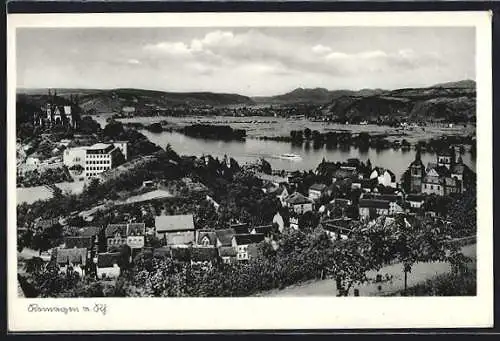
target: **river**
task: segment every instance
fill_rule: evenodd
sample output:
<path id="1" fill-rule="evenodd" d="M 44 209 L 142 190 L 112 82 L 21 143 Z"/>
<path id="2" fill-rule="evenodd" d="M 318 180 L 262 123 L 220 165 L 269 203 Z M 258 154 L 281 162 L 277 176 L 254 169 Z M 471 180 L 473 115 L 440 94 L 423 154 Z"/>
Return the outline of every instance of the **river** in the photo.
<path id="1" fill-rule="evenodd" d="M 355 132 L 366 131 L 372 133 L 379 133 L 402 134 L 397 129 L 372 125 L 333 125 L 322 122 L 315 122 L 300 120 L 286 120 L 281 118 L 265 117 L 188 117 L 184 118 L 170 117 L 139 117 L 119 120 L 123 122 L 137 122 L 148 124 L 165 120 L 172 124 L 181 126 L 198 122 L 216 124 L 226 124 L 239 129 L 246 129 L 248 136 L 246 142 L 234 141 L 220 141 L 192 138 L 176 132 L 169 132 L 153 133 L 146 130 L 140 130 L 152 142 L 162 147 L 168 144 L 180 155 L 193 155 L 200 156 L 206 153 L 220 158 L 225 155 L 232 157 L 240 163 L 252 162 L 261 157 L 267 160 L 271 165 L 273 169 L 296 170 L 314 170 L 323 159 L 330 161 L 344 161 L 348 158 L 358 158 L 363 161 L 370 159 L 372 165 L 387 168 L 394 172 L 399 179 L 416 155 L 414 150 L 406 151 L 389 149 L 383 150 L 370 149 L 363 151 L 353 147 L 329 149 L 324 146 L 318 149 L 304 145 L 297 147 L 290 143 L 256 139 L 262 136 L 280 136 L 289 134 L 290 130 L 298 130 L 307 127 L 321 131 L 349 130 Z M 411 142 L 425 137 L 438 136 L 442 134 L 466 134 L 471 132 L 472 127 L 454 127 L 434 126 L 426 127 L 425 131 L 416 131 L 404 132 L 405 136 L 397 138 L 404 138 Z M 470 153 L 466 152 L 462 157 L 464 162 L 475 171 L 475 160 Z M 279 158 L 279 155 L 290 153 L 301 155 L 301 160 L 295 161 Z M 422 160 L 425 165 L 430 162 L 435 162 L 436 154 L 422 153 Z M 103 114 L 95 118 L 103 127 L 106 123 L 106 119 L 111 115 Z"/>

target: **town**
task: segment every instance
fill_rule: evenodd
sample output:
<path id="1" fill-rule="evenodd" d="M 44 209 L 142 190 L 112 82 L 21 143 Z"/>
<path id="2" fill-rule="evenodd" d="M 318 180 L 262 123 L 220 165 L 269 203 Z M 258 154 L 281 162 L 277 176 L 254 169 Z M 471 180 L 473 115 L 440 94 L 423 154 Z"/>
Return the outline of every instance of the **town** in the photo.
<path id="1" fill-rule="evenodd" d="M 335 278 L 337 295 L 359 295 L 358 285 L 368 281 L 365 273 L 395 262 L 404 263 L 405 285 L 413 263 L 429 261 L 449 261 L 465 272 L 467 260 L 459 251 L 461 244 L 476 239 L 476 174 L 462 161 L 463 145 L 450 145 L 436 152 L 435 161 L 424 165 L 417 145 L 414 159 L 402 175 L 354 157 L 343 160 L 324 160 L 310 171 L 289 171 L 273 169 L 263 157 L 252 163 L 240 164 L 229 155 L 220 160 L 209 155 L 200 156 L 178 155 L 171 146 L 157 146 L 136 130 L 112 118 L 103 129 L 89 116 L 82 116 L 76 96 L 65 99 L 49 92 L 50 101 L 41 108 L 32 108 L 22 113 L 26 119 L 18 128 L 17 182 L 27 187 L 43 185 L 50 189 L 53 197 L 17 205 L 17 222 L 19 260 L 18 278 L 22 294 L 28 297 L 149 296 L 247 296 L 315 279 Z M 80 193 L 64 192 L 54 184 L 63 181 L 82 186 Z M 376 276 L 377 283 L 391 280 Z"/>

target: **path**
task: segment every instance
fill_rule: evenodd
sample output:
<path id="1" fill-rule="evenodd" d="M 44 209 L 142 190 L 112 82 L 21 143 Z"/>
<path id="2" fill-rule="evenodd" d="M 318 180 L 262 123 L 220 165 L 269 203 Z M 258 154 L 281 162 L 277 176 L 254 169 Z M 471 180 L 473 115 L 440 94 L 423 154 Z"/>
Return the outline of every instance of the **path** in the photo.
<path id="1" fill-rule="evenodd" d="M 379 296 L 404 289 L 404 276 L 401 263 L 397 263 L 383 268 L 378 272 L 383 277 L 387 274 L 393 276 L 391 281 L 382 283 L 368 283 L 353 287 L 350 291 L 349 296 L 352 296 L 355 288 L 359 289 L 360 296 Z M 275 290 L 260 294 L 257 296 L 335 296 L 337 292 L 335 280 L 330 279 L 325 280 L 312 281 L 288 287 L 282 290 Z M 432 263 L 417 263 L 412 268 L 412 272 L 408 274 L 408 287 L 414 286 L 438 275 L 450 272 L 451 268 L 449 264 L 444 262 L 436 262 Z M 462 247 L 462 252 L 464 255 L 472 258 L 474 264 L 476 257 L 476 244 Z M 371 271 L 366 275 L 370 278 L 375 278 L 377 272 Z"/>

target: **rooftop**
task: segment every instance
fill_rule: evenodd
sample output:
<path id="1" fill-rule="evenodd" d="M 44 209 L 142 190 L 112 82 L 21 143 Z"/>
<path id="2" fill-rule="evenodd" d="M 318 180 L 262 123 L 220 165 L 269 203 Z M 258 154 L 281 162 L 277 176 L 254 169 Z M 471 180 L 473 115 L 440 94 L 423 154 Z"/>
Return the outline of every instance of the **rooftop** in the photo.
<path id="1" fill-rule="evenodd" d="M 234 229 L 228 228 L 230 229 L 220 229 L 215 231 L 216 236 L 222 246 L 231 246 L 232 244 L 232 239 L 235 233 Z"/>
<path id="2" fill-rule="evenodd" d="M 121 224 L 109 224 L 106 228 L 105 233 L 106 238 L 113 237 L 117 234 L 118 234 L 123 237 L 125 237 L 127 234 L 127 224 L 125 223 Z"/>
<path id="3" fill-rule="evenodd" d="M 237 251 L 234 247 L 230 246 L 219 247 L 219 253 L 220 257 L 236 257 L 237 253 Z"/>
<path id="4" fill-rule="evenodd" d="M 317 184 L 313 184 L 309 189 L 309 190 L 318 191 L 323 191 L 328 187 L 324 184 L 315 183 Z"/>
<path id="5" fill-rule="evenodd" d="M 157 232 L 164 232 L 187 231 L 194 231 L 194 222 L 192 213 L 185 215 L 172 215 L 166 216 L 164 215 L 155 217 L 155 226 Z"/>
<path id="6" fill-rule="evenodd" d="M 102 268 L 114 267 L 114 264 L 118 264 L 120 256 L 120 253 L 116 252 L 114 253 L 101 253 L 97 255 L 97 267 Z"/>
<path id="7" fill-rule="evenodd" d="M 236 243 L 238 245 L 244 245 L 255 244 L 260 242 L 264 240 L 264 234 L 241 234 L 239 235 L 235 235 Z"/>
<path id="8" fill-rule="evenodd" d="M 72 248 L 70 249 L 57 249 L 56 254 L 56 260 L 58 264 L 62 265 L 71 263 L 74 264 L 80 264 L 84 266 L 86 264 L 87 256 L 87 248 Z"/>
<path id="9" fill-rule="evenodd" d="M 298 192 L 294 192 L 294 193 L 288 196 L 285 200 L 288 204 L 294 205 L 311 203 L 313 202 L 311 200 L 300 193 Z"/>
<path id="10" fill-rule="evenodd" d="M 359 207 L 362 208 L 374 208 L 385 209 L 389 209 L 390 205 L 389 206 L 390 202 L 386 200 L 365 199 L 364 199 L 360 199 L 359 202 Z"/>

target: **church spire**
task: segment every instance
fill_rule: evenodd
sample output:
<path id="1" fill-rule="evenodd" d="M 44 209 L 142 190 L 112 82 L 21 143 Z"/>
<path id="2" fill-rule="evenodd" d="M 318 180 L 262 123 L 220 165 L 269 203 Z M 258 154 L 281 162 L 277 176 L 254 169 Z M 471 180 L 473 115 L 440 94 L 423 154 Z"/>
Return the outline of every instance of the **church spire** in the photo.
<path id="1" fill-rule="evenodd" d="M 419 147 L 417 147 L 415 158 L 415 161 L 420 162 L 421 162 L 421 152 Z"/>

